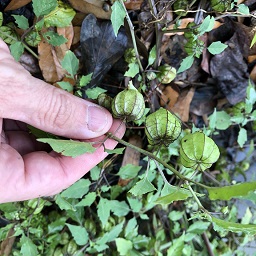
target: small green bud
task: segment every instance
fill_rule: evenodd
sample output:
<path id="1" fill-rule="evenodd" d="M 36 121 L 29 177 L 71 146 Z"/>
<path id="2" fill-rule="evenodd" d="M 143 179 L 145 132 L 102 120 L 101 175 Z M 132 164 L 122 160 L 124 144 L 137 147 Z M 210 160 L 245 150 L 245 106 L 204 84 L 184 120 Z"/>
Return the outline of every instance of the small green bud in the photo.
<path id="1" fill-rule="evenodd" d="M 157 76 L 155 72 L 151 71 L 149 71 L 148 73 L 147 71 L 146 77 L 147 75 L 147 79 L 151 81 L 152 80 L 154 80 Z"/>
<path id="2" fill-rule="evenodd" d="M 173 81 L 176 76 L 176 69 L 167 64 L 163 64 L 165 65 L 161 66 L 158 68 L 159 72 L 157 75 L 157 76 L 159 80 L 162 84 L 168 84 L 172 81 Z"/>
<path id="3" fill-rule="evenodd" d="M 158 110 L 146 117 L 145 126 L 145 132 L 149 142 L 149 144 L 154 145 L 163 145 L 167 146 L 178 138 L 181 132 L 181 125 L 180 121 L 176 118 L 177 117 L 167 110 L 163 108 L 158 109 Z"/>
<path id="4" fill-rule="evenodd" d="M 217 146 L 214 141 L 203 133 L 201 132 L 196 132 L 194 133 L 185 135 L 181 141 L 180 153 L 181 163 L 184 167 L 191 168 L 195 170 L 199 169 L 199 170 L 203 171 L 211 167 L 213 163 L 215 163 L 218 159 L 220 155 L 220 152 Z"/>
<path id="5" fill-rule="evenodd" d="M 132 82 L 130 82 L 127 89 L 124 90 L 116 95 L 112 102 L 112 112 L 114 117 L 124 119 L 128 121 L 133 121 L 138 120 L 143 116 L 145 109 L 145 104 L 143 96 L 132 84 Z"/>

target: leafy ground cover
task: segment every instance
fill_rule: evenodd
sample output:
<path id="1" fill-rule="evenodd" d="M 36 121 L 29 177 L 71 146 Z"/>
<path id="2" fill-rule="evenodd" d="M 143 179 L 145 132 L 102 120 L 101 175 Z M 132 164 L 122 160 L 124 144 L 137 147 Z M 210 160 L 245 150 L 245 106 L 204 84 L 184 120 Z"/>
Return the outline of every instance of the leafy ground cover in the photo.
<path id="1" fill-rule="evenodd" d="M 13 56 L 35 76 L 84 99 L 94 100 L 111 111 L 115 117 L 123 119 L 127 126 L 127 131 L 122 141 L 113 134 L 108 135 L 120 142 L 118 148 L 111 151 L 106 149 L 110 156 L 93 169 L 90 173 L 56 196 L 0 205 L 0 236 L 1 246 L 0 255 L 162 255 L 254 255 L 253 242 L 256 234 L 255 203 L 255 166 L 251 165 L 255 156 L 254 149 L 256 110 L 255 112 L 256 92 L 254 84 L 256 80 L 255 58 L 256 54 L 254 30 L 256 1 L 178 1 L 139 1 L 90 1 L 22 0 L 22 1 L 0 1 L 0 36 L 9 45 Z M 74 157 L 94 150 L 91 144 L 56 137 L 31 127 L 31 131 L 41 142 L 48 143 L 55 151 L 67 156 Z M 246 205 L 242 212 L 239 207 L 243 201 Z"/>

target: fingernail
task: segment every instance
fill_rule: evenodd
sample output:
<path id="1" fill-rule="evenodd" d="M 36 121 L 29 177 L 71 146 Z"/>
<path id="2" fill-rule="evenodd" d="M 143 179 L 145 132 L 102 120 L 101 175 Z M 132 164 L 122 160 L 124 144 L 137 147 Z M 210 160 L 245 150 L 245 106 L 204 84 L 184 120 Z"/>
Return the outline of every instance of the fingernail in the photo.
<path id="1" fill-rule="evenodd" d="M 104 109 L 100 107 L 96 106 L 89 106 L 88 111 L 88 129 L 94 132 L 101 132 L 106 126 L 108 122 L 108 118 L 106 113 Z"/>

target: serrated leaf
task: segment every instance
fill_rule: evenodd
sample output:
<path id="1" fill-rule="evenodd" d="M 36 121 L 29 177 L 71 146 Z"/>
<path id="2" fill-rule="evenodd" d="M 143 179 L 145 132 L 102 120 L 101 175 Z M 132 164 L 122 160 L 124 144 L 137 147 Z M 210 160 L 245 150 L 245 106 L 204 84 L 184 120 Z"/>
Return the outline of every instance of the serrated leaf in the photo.
<path id="1" fill-rule="evenodd" d="M 28 19 L 22 15 L 12 15 L 15 19 L 15 21 L 19 28 L 23 29 L 24 30 L 28 29 L 29 27 Z"/>
<path id="2" fill-rule="evenodd" d="M 73 87 L 69 82 L 61 81 L 56 83 L 64 90 L 69 91 L 67 92 L 72 92 L 73 91 Z"/>
<path id="3" fill-rule="evenodd" d="M 88 242 L 88 238 L 89 238 L 88 234 L 85 228 L 80 226 L 77 226 L 66 223 L 66 224 L 70 231 L 76 243 L 81 246 L 86 244 Z"/>
<path id="4" fill-rule="evenodd" d="M 148 61 L 148 66 L 152 65 L 154 62 L 156 58 L 156 44 L 150 51 Z"/>
<path id="5" fill-rule="evenodd" d="M 16 61 L 20 61 L 19 60 L 24 51 L 24 46 L 21 42 L 17 41 L 10 45 L 10 50 L 12 55 Z"/>
<path id="6" fill-rule="evenodd" d="M 46 0 L 33 0 L 32 3 L 33 8 L 34 12 L 37 17 L 43 16 L 48 14 L 57 7 L 57 0 L 50 0 L 52 1 Z"/>
<path id="7" fill-rule="evenodd" d="M 61 35 L 58 35 L 60 34 L 53 32 L 55 31 L 49 31 L 45 33 L 44 32 L 43 36 L 46 40 L 47 42 L 53 46 L 59 46 L 67 42 L 67 39 Z"/>
<path id="8" fill-rule="evenodd" d="M 119 255 L 126 255 L 131 251 L 133 247 L 133 243 L 130 241 L 123 238 L 116 238 L 115 240 L 117 248 L 117 250 L 119 253 Z"/>
<path id="9" fill-rule="evenodd" d="M 115 215 L 119 217 L 121 216 L 125 216 L 129 213 L 130 209 L 126 202 L 122 201 L 114 200 L 109 201 L 111 210 L 114 214 Z"/>
<path id="10" fill-rule="evenodd" d="M 209 45 L 208 48 L 207 48 L 210 53 L 214 55 L 219 54 L 225 50 L 228 46 L 229 45 L 224 44 L 219 41 L 215 42 L 214 42 Z"/>
<path id="11" fill-rule="evenodd" d="M 48 225 L 48 234 L 51 234 L 61 231 L 65 225 L 67 218 L 68 217 L 62 217 L 60 218 L 59 218 L 56 220 L 52 222 Z"/>
<path id="12" fill-rule="evenodd" d="M 131 164 L 127 164 L 127 165 L 121 167 L 118 173 L 116 174 L 120 176 L 120 178 L 125 179 L 131 179 L 137 176 L 139 171 L 141 170 L 141 166 L 136 166 Z"/>
<path id="13" fill-rule="evenodd" d="M 80 179 L 71 186 L 61 193 L 62 198 L 63 197 L 70 198 L 81 198 L 89 191 L 89 187 L 91 184 L 91 182 L 87 179 Z"/>
<path id="14" fill-rule="evenodd" d="M 169 194 L 166 195 L 158 198 L 155 202 L 157 204 L 170 204 L 175 201 L 185 200 L 186 199 L 192 196 L 191 192 L 188 190 L 181 188 L 169 185 L 168 188 L 169 192 L 170 190 Z"/>
<path id="15" fill-rule="evenodd" d="M 106 92 L 108 90 L 103 89 L 99 87 L 94 87 L 96 88 L 87 89 L 85 92 L 88 97 L 88 98 L 93 99 L 97 99 L 99 95 Z"/>
<path id="16" fill-rule="evenodd" d="M 106 224 L 110 215 L 110 207 L 111 209 L 109 202 L 110 201 L 104 198 L 100 198 L 100 200 L 97 207 L 97 213 L 100 220 L 103 226 Z"/>
<path id="17" fill-rule="evenodd" d="M 73 77 L 75 76 L 78 70 L 79 66 L 79 61 L 78 59 L 72 51 L 68 50 L 65 55 L 62 61 L 61 62 L 62 67 Z"/>
<path id="18" fill-rule="evenodd" d="M 111 8 L 112 10 L 111 16 L 111 20 L 115 36 L 117 36 L 119 28 L 123 25 L 124 25 L 124 19 L 126 15 L 126 11 L 125 11 L 123 6 L 120 2 L 119 0 L 115 1 Z"/>
<path id="19" fill-rule="evenodd" d="M 213 16 L 212 17 L 208 15 L 204 20 L 200 26 L 199 25 L 198 31 L 199 29 L 199 34 L 201 35 L 212 30 L 213 29 L 215 20 Z"/>
<path id="20" fill-rule="evenodd" d="M 70 25 L 76 13 L 73 8 L 69 7 L 71 6 L 66 5 L 61 2 L 57 2 L 59 3 L 59 6 L 58 6 L 47 15 L 44 18 L 44 23 L 46 27 L 56 26 L 57 27 L 65 27 Z"/>
<path id="21" fill-rule="evenodd" d="M 133 187 L 128 191 L 131 193 L 135 196 L 139 196 L 155 190 L 157 189 L 153 186 L 153 184 L 148 180 L 149 179 L 145 177 L 145 178 L 137 182 L 134 187 Z"/>
<path id="22" fill-rule="evenodd" d="M 183 59 L 177 72 L 177 74 L 183 72 L 191 67 L 194 61 L 194 57 L 191 55 Z"/>
<path id="23" fill-rule="evenodd" d="M 129 67 L 128 71 L 125 72 L 124 76 L 134 78 L 139 72 L 139 65 L 136 63 L 131 63 L 127 66 Z"/>
<path id="24" fill-rule="evenodd" d="M 75 205 L 76 207 L 80 207 L 91 206 L 91 204 L 95 201 L 97 194 L 96 196 L 96 192 L 91 192 L 87 194 L 84 199 L 83 198 L 80 202 Z"/>
<path id="25" fill-rule="evenodd" d="M 214 217 L 211 217 L 212 223 L 213 221 L 213 226 L 214 230 L 219 231 L 223 231 L 223 230 L 237 233 L 241 233 L 239 232 L 245 233 L 249 235 L 255 235 L 256 233 L 256 225 L 250 224 L 243 224 L 226 221 L 218 219 Z"/>
<path id="26" fill-rule="evenodd" d="M 31 239 L 23 235 L 20 242 L 21 242 L 22 246 L 21 244 L 21 249 L 20 251 L 21 255 L 26 256 L 33 256 L 38 255 L 38 253 L 37 246 L 33 243 Z"/>
<path id="27" fill-rule="evenodd" d="M 237 11 L 242 14 L 246 15 L 250 15 L 250 12 L 249 7 L 244 4 L 239 4 L 238 7 Z"/>
<path id="28" fill-rule="evenodd" d="M 76 211 L 75 207 L 71 204 L 59 194 L 55 197 L 55 202 L 59 207 L 62 210 L 69 210 Z"/>
<path id="29" fill-rule="evenodd" d="M 197 221 L 195 222 L 189 226 L 187 230 L 185 231 L 188 233 L 193 233 L 199 235 L 203 233 L 203 232 L 207 230 L 210 224 L 210 222 L 201 221 Z"/>
<path id="30" fill-rule="evenodd" d="M 237 141 L 240 147 L 242 148 L 247 140 L 247 130 L 243 128 L 240 128 Z"/>
<path id="31" fill-rule="evenodd" d="M 73 158 L 86 153 L 91 153 L 95 152 L 96 149 L 89 143 L 77 141 L 69 140 L 62 140 L 46 138 L 42 138 L 40 139 L 36 139 L 40 142 L 47 143 L 51 146 L 54 151 L 60 153 L 65 156 L 69 156 L 73 157 Z"/>
<path id="32" fill-rule="evenodd" d="M 178 238 L 173 240 L 172 244 L 167 251 L 167 256 L 174 256 L 172 255 L 178 256 L 182 256 L 182 251 L 184 247 L 185 235 L 185 233 L 184 233 Z"/>
<path id="33" fill-rule="evenodd" d="M 256 190 L 256 182 L 244 182 L 246 183 L 242 183 L 230 186 L 218 187 L 208 187 L 206 188 L 209 194 L 209 198 L 212 200 L 229 200 L 232 198 L 240 197 L 241 196 L 245 196 L 250 192 Z"/>
<path id="34" fill-rule="evenodd" d="M 85 76 L 83 76 L 80 78 L 79 85 L 82 87 L 88 85 L 91 80 L 93 73 L 91 73 Z"/>

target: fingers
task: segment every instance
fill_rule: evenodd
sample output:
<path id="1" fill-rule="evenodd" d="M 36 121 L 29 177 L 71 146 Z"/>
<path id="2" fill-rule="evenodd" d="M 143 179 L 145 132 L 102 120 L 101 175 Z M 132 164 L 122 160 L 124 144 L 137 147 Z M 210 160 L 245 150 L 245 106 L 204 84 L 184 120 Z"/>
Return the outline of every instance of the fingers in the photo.
<path id="1" fill-rule="evenodd" d="M 0 117 L 22 121 L 43 130 L 58 135 L 78 139 L 84 139 L 95 138 L 107 132 L 110 128 L 113 122 L 111 114 L 105 109 L 97 105 L 74 96 L 60 89 L 54 87 L 41 80 L 32 77 L 20 64 L 15 61 L 0 40 L 0 88 L 1 92 L 0 97 L 1 106 L 0 111 Z"/>
<path id="2" fill-rule="evenodd" d="M 9 145 L 3 144 L 0 150 L 0 169 L 1 173 L 0 186 L 0 203 L 14 201 L 18 201 L 25 200 L 42 196 L 47 196 L 57 194 L 85 175 L 88 171 L 104 159 L 108 155 L 104 151 L 103 146 L 99 147 L 93 154 L 85 154 L 75 158 L 61 156 L 53 152 L 49 154 L 42 152 L 36 152 L 25 155 L 23 161 L 19 154 L 12 148 Z M 115 133 L 115 136 L 122 137 L 125 131 L 125 126 L 123 123 L 120 127 L 120 121 L 115 120 L 109 132 Z M 105 147 L 112 150 L 118 143 L 109 138 L 105 143 Z"/>

